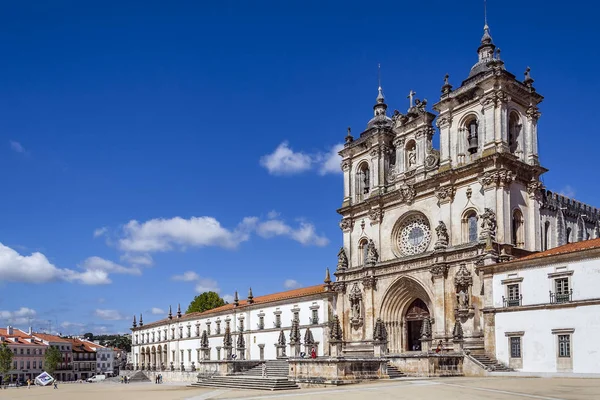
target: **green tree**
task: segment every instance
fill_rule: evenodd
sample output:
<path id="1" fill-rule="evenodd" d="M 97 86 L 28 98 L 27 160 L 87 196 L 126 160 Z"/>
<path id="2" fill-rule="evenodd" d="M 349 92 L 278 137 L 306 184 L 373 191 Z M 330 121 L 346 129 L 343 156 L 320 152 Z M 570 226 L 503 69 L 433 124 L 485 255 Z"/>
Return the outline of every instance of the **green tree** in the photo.
<path id="1" fill-rule="evenodd" d="M 202 312 L 216 308 L 222 306 L 226 304 L 224 300 L 215 292 L 209 291 L 196 296 L 187 309 L 186 313 L 197 312 Z"/>
<path id="2" fill-rule="evenodd" d="M 53 375 L 58 366 L 62 361 L 62 356 L 61 352 L 57 348 L 53 346 L 49 346 L 45 353 L 44 368 L 48 374 Z"/>
<path id="3" fill-rule="evenodd" d="M 7 382 L 5 377 L 12 368 L 13 356 L 13 351 L 8 347 L 7 343 L 3 343 L 0 347 L 0 377 L 2 378 L 2 382 Z"/>
<path id="4" fill-rule="evenodd" d="M 85 339 L 92 341 L 94 340 L 94 336 L 93 333 L 86 333 L 83 335 Z"/>

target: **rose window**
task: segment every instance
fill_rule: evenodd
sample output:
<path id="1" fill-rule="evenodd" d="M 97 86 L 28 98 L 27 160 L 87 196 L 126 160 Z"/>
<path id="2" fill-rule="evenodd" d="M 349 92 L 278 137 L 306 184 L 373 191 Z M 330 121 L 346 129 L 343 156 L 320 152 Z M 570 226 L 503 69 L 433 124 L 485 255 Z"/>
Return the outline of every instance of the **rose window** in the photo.
<path id="1" fill-rule="evenodd" d="M 414 255 L 422 253 L 428 248 L 431 238 L 431 233 L 429 224 L 426 218 L 420 215 L 415 215 L 407 219 L 399 230 L 397 239 L 398 247 L 403 255 Z"/>

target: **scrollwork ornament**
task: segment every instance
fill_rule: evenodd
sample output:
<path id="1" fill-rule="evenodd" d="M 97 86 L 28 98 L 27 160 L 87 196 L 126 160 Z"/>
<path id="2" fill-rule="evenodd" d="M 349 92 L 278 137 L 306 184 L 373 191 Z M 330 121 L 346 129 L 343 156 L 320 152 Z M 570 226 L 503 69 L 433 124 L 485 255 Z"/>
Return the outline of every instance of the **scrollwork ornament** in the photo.
<path id="1" fill-rule="evenodd" d="M 369 217 L 371 221 L 371 225 L 373 225 L 381 223 L 383 219 L 384 214 L 384 210 L 380 208 L 375 208 L 377 209 L 371 209 L 368 214 Z"/>
<path id="2" fill-rule="evenodd" d="M 362 282 L 364 289 L 372 289 L 376 290 L 377 278 L 373 276 L 367 276 L 363 278 Z"/>
<path id="3" fill-rule="evenodd" d="M 346 172 L 347 171 L 351 168 L 351 162 L 349 160 L 345 160 L 341 162 L 341 167 L 342 171 Z"/>
<path id="4" fill-rule="evenodd" d="M 478 179 L 479 182 L 483 188 L 487 188 L 497 184 L 497 173 L 493 172 L 485 172 L 484 174 L 479 176 Z"/>
<path id="5" fill-rule="evenodd" d="M 352 218 L 343 218 L 340 222 L 339 226 L 342 231 L 347 232 L 353 229 L 354 221 Z"/>
<path id="6" fill-rule="evenodd" d="M 370 154 L 372 158 L 376 158 L 380 156 L 382 151 L 381 148 L 376 147 L 371 150 Z"/>
<path id="7" fill-rule="evenodd" d="M 452 186 L 443 186 L 445 187 L 440 187 L 435 190 L 435 194 L 439 201 L 443 203 L 448 202 L 452 202 L 454 198 L 456 191 L 456 189 Z"/>
<path id="8" fill-rule="evenodd" d="M 542 196 L 540 192 L 544 187 L 541 181 L 537 180 L 533 180 L 528 183 L 527 187 L 527 191 L 530 197 L 537 197 Z"/>
<path id="9" fill-rule="evenodd" d="M 332 284 L 333 291 L 344 294 L 346 293 L 346 283 L 342 281 L 337 281 Z"/>
<path id="10" fill-rule="evenodd" d="M 449 269 L 449 265 L 444 263 L 437 263 L 439 264 L 434 264 L 430 269 L 430 273 L 435 277 L 446 277 Z"/>
<path id="11" fill-rule="evenodd" d="M 451 125 L 452 119 L 452 117 L 441 117 L 437 119 L 436 124 L 436 125 L 439 129 L 443 129 Z"/>

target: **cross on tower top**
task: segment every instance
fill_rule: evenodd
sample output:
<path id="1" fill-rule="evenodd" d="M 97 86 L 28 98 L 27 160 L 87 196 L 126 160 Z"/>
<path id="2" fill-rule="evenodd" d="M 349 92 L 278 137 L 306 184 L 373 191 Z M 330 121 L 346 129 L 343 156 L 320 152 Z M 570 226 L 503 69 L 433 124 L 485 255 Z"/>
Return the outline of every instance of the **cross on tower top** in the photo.
<path id="1" fill-rule="evenodd" d="M 411 90 L 408 95 L 407 98 L 409 98 L 410 102 L 410 106 L 412 109 L 413 105 L 413 99 L 414 97 L 417 93 L 412 90 Z"/>

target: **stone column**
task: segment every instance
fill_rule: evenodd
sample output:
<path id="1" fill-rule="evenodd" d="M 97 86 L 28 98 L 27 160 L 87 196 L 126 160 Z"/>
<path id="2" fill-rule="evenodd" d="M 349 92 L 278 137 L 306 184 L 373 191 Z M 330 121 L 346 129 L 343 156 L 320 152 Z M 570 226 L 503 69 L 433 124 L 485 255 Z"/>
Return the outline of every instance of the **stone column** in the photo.
<path id="1" fill-rule="evenodd" d="M 403 174 L 405 171 L 405 151 L 404 147 L 405 143 L 405 138 L 398 137 L 394 139 L 393 143 L 396 148 L 396 168 L 397 174 Z"/>
<path id="2" fill-rule="evenodd" d="M 376 290 L 377 278 L 371 275 L 365 277 L 362 281 L 363 291 L 363 304 L 364 308 L 363 325 L 363 330 L 365 336 L 370 332 L 373 332 L 375 321 L 374 296 L 374 291 Z M 368 338 L 363 335 L 362 339 L 365 340 Z"/>
<path id="3" fill-rule="evenodd" d="M 527 116 L 526 133 L 526 143 L 527 152 L 526 157 L 527 162 L 531 165 L 539 165 L 538 152 L 537 124 L 540 114 L 537 106 L 532 104 L 528 108 L 526 112 Z"/>
<path id="4" fill-rule="evenodd" d="M 527 218 L 525 222 L 526 234 L 525 241 L 527 250 L 531 251 L 542 250 L 542 233 L 544 232 L 540 217 L 540 213 L 541 191 L 543 187 L 542 182 L 536 180 L 530 181 L 527 186 Z"/>
<path id="5" fill-rule="evenodd" d="M 380 177 L 379 159 L 381 151 L 378 147 L 373 147 L 370 153 L 371 159 L 371 189 L 371 193 L 369 193 L 369 196 L 379 193 L 379 188 L 381 184 Z"/>
<path id="6" fill-rule="evenodd" d="M 436 339 L 445 338 L 446 336 L 446 301 L 445 284 L 448 271 L 449 265 L 445 263 L 443 255 L 436 256 L 436 261 L 430 270 L 432 277 L 434 289 L 434 310 L 432 310 L 435 320 L 433 337 Z"/>
<path id="7" fill-rule="evenodd" d="M 345 159 L 342 163 L 341 167 L 343 172 L 344 184 L 344 197 L 342 206 L 344 207 L 348 206 L 352 204 L 352 197 L 353 193 L 352 186 L 351 174 L 352 168 L 352 163 L 350 159 Z"/>
<path id="8" fill-rule="evenodd" d="M 495 137 L 496 133 L 495 112 L 495 104 L 494 93 L 482 99 L 482 109 L 483 119 L 478 127 L 478 141 L 483 141 L 483 143 L 479 142 L 479 149 L 483 148 L 484 154 L 486 150 L 495 149 Z"/>
<path id="9" fill-rule="evenodd" d="M 510 180 L 509 175 L 512 176 L 510 171 L 502 170 L 498 172 L 499 176 L 498 181 L 499 183 L 496 190 L 496 214 L 498 226 L 496 234 L 496 241 L 499 243 L 512 243 L 511 227 L 512 225 L 512 216 L 510 210 L 510 195 L 509 190 Z"/>
<path id="10" fill-rule="evenodd" d="M 440 132 L 440 170 L 444 170 L 450 168 L 451 162 L 451 152 L 452 142 L 451 137 L 450 130 L 452 126 L 452 116 L 450 112 L 442 114 L 437 118 L 436 124 Z M 453 143 L 454 147 L 456 147 L 458 143 Z"/>

